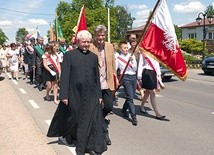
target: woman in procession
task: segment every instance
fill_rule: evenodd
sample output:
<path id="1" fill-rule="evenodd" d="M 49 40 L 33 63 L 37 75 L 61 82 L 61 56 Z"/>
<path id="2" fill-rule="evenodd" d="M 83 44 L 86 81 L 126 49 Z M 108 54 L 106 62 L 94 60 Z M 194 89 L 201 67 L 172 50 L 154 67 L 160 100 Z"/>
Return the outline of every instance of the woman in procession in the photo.
<path id="1" fill-rule="evenodd" d="M 16 44 L 15 43 L 11 43 L 10 48 L 7 53 L 6 56 L 9 62 L 9 70 L 11 73 L 12 79 L 18 80 L 19 64 L 19 51 L 16 47 Z"/>
<path id="2" fill-rule="evenodd" d="M 43 64 L 45 69 L 44 72 L 44 79 L 46 82 L 47 87 L 46 88 L 46 97 L 45 95 L 44 100 L 49 101 L 51 100 L 49 94 L 51 89 L 53 88 L 54 98 L 54 103 L 57 104 L 58 104 L 58 82 L 61 70 L 61 69 L 57 52 L 58 50 L 59 49 L 57 44 L 48 44 L 45 49 L 45 55 L 44 53 L 42 57 L 43 59 Z"/>

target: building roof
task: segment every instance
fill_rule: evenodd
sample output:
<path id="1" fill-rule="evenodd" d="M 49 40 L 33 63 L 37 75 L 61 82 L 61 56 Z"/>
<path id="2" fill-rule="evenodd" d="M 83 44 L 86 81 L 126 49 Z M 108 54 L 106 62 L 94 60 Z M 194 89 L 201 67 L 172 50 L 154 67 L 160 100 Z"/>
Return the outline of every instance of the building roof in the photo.
<path id="1" fill-rule="evenodd" d="M 185 25 L 178 27 L 181 28 L 186 28 L 195 27 L 199 27 L 203 26 L 204 19 L 203 18 L 200 24 L 200 26 L 196 21 L 188 24 L 186 24 Z M 206 26 L 210 25 L 208 26 L 213 25 L 214 25 L 214 21 L 213 20 L 210 24 L 206 18 L 205 20 L 205 24 Z"/>
<path id="2" fill-rule="evenodd" d="M 143 25 L 129 30 L 127 32 L 131 33 L 130 32 L 142 31 L 144 29 L 145 25 Z"/>

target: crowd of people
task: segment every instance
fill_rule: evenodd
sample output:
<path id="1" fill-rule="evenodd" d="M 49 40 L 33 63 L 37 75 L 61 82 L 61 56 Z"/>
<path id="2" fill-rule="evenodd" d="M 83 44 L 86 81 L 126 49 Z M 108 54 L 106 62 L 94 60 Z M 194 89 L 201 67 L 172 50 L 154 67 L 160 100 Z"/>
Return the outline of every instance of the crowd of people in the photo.
<path id="1" fill-rule="evenodd" d="M 93 37 L 89 31 L 83 30 L 78 32 L 76 38 L 76 46 L 66 44 L 64 38 L 60 39 L 59 43 L 51 42 L 46 45 L 43 44 L 43 38 L 32 38 L 22 44 L 11 43 L 10 47 L 3 45 L 0 50 L 0 58 L 4 68 L 4 72 L 10 72 L 13 79 L 19 81 L 19 68 L 22 67 L 25 74 L 25 79 L 29 79 L 29 84 L 35 84 L 39 91 L 46 89 L 44 100 L 51 101 L 50 95 L 50 91 L 53 90 L 54 97 L 53 102 L 58 105 L 47 134 L 48 137 L 58 137 L 65 145 L 76 144 L 76 151 L 77 155 L 84 155 L 85 153 L 94 154 L 101 154 L 107 150 L 107 145 L 111 145 L 111 141 L 109 135 L 109 122 L 107 115 L 113 111 L 113 107 L 116 96 L 114 91 L 122 85 L 125 95 L 125 101 L 122 107 L 121 112 L 124 118 L 129 118 L 130 113 L 132 122 L 135 127 L 138 123 L 134 101 L 134 97 L 137 90 L 141 94 L 142 102 L 139 111 L 145 114 L 149 113 L 143 108 L 149 96 L 152 106 L 154 110 L 156 119 L 163 120 L 166 116 L 162 115 L 158 110 L 155 96 L 156 90 L 162 82 L 160 76 L 160 70 L 159 63 L 151 57 L 140 52 L 138 48 L 134 51 L 137 41 L 136 35 L 130 35 L 129 39 L 118 43 L 109 43 L 105 41 L 107 30 L 104 25 L 98 25 L 94 30 Z"/>

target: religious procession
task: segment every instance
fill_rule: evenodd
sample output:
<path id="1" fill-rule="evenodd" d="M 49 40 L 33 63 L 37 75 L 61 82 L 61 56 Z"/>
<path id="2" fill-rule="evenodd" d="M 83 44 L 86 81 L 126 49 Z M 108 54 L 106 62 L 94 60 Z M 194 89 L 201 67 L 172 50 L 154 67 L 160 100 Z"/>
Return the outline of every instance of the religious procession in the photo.
<path id="1" fill-rule="evenodd" d="M 148 29 L 139 36 L 135 34 L 130 34 L 126 39 L 122 40 L 118 43 L 114 42 L 107 42 L 108 28 L 102 24 L 98 24 L 94 29 L 92 33 L 87 30 L 87 19 L 85 15 L 85 6 L 82 7 L 80 13 L 77 25 L 73 30 L 74 33 L 68 43 L 61 35 L 60 31 L 54 34 L 50 28 L 50 37 L 46 43 L 44 43 L 44 38 L 39 35 L 38 30 L 35 34 L 28 34 L 24 43 L 12 43 L 9 45 L 2 45 L 0 50 L 3 72 L 11 74 L 11 79 L 19 82 L 21 73 L 25 75 L 22 80 L 26 80 L 28 84 L 39 91 L 45 92 L 43 100 L 57 105 L 57 108 L 54 114 L 49 128 L 47 132 L 47 137 L 58 137 L 66 146 L 75 145 L 77 155 L 83 155 L 86 153 L 96 155 L 100 155 L 104 153 L 110 145 L 114 145 L 111 140 L 111 134 L 109 131 L 109 125 L 112 121 L 107 117 L 113 113 L 113 108 L 118 105 L 117 101 L 118 99 L 117 92 L 119 89 L 123 91 L 125 100 L 121 110 L 122 117 L 133 125 L 133 128 L 138 125 L 137 110 L 146 115 L 150 113 L 144 108 L 146 103 L 150 102 L 155 114 L 154 118 L 161 121 L 168 119 L 163 110 L 159 111 L 155 93 L 165 88 L 161 78 L 160 62 L 164 63 L 172 69 L 180 79 L 185 80 L 186 76 L 186 66 L 178 46 L 174 44 L 171 51 L 178 53 L 174 59 L 179 60 L 179 65 L 176 64 L 177 61 L 168 61 L 169 55 L 168 46 L 161 45 L 161 39 L 165 39 L 162 30 L 166 30 L 165 27 L 159 28 L 160 24 L 155 19 L 161 18 L 156 14 L 167 14 L 161 7 L 167 8 L 166 0 L 162 0 L 155 14 L 151 14 L 154 19 L 150 18 L 147 23 Z M 137 94 L 141 103 L 139 110 L 135 108 L 134 98 Z M 162 38 L 156 41 L 154 35 L 160 35 Z M 155 29 L 158 34 L 152 34 Z M 152 44 L 152 40 L 157 44 Z M 173 42 L 167 42 L 168 45 Z"/>

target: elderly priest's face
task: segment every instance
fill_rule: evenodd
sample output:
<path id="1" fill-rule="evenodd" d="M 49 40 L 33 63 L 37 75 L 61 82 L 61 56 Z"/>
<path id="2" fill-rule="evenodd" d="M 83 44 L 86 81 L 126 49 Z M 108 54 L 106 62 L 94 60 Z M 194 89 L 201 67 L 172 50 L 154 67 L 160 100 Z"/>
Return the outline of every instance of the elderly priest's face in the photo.
<path id="1" fill-rule="evenodd" d="M 87 38 L 81 38 L 79 41 L 79 48 L 83 50 L 83 51 L 87 51 L 89 49 L 91 41 L 91 39 Z"/>

